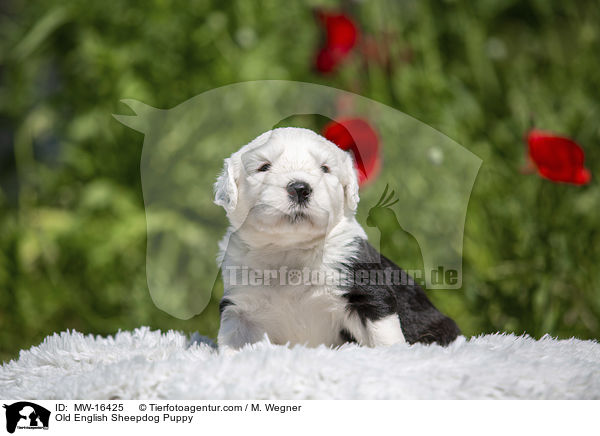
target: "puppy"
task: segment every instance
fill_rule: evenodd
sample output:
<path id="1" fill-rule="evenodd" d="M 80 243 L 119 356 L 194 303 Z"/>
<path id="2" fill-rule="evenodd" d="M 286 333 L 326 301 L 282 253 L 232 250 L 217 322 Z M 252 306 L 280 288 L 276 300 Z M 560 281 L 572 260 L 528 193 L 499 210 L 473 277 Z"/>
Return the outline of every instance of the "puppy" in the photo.
<path id="1" fill-rule="evenodd" d="M 352 155 L 310 130 L 298 128 L 279 128 L 262 134 L 225 160 L 224 168 L 215 185 L 215 203 L 225 209 L 230 225 L 220 244 L 219 258 L 224 284 L 224 296 L 220 304 L 221 322 L 218 338 L 219 346 L 236 349 L 268 337 L 271 343 L 338 346 L 349 341 L 371 347 L 406 342 L 450 344 L 460 332 L 455 323 L 436 309 L 419 286 L 402 270 L 370 245 L 365 232 L 354 217 L 359 200 L 357 176 Z"/>

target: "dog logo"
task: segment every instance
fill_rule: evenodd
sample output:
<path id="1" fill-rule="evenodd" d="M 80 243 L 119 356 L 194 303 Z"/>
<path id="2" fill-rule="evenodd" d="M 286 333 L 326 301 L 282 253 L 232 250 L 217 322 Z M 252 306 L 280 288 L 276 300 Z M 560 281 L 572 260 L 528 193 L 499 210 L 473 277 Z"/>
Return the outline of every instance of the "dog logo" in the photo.
<path id="1" fill-rule="evenodd" d="M 270 178 L 270 174 L 285 174 L 285 168 L 274 172 L 255 165 L 256 160 L 274 160 L 278 156 L 275 149 L 259 149 L 237 162 L 238 166 L 225 167 L 223 159 L 239 151 L 241 146 L 276 127 L 308 127 L 315 132 L 320 130 L 318 120 L 367 119 L 372 121 L 380 145 L 376 162 L 381 161 L 379 177 L 370 181 L 358 198 L 347 197 L 356 204 L 356 218 L 363 224 L 387 183 L 399 199 L 385 197 L 370 214 L 373 227 L 364 229 L 369 237 L 381 237 L 385 244 L 403 247 L 389 251 L 398 257 L 389 258 L 404 267 L 424 272 L 423 280 L 427 289 L 457 289 L 461 288 L 463 232 L 469 197 L 482 161 L 467 149 L 433 128 L 393 108 L 355 94 L 315 84 L 281 80 L 266 80 L 232 84 L 207 91 L 169 109 L 155 108 L 136 100 L 122 100 L 134 114 L 113 116 L 121 123 L 144 134 L 140 168 L 147 226 L 146 271 L 148 288 L 153 301 L 158 308 L 179 319 L 188 319 L 202 312 L 210 302 L 213 291 L 218 292 L 221 261 L 214 262 L 222 236 L 231 224 L 221 208 L 214 206 L 214 176 L 225 170 L 234 178 L 224 185 L 234 187 L 236 183 Z M 363 138 L 364 129 L 347 129 L 345 144 L 368 173 L 368 152 L 374 150 L 372 134 Z M 232 210 L 251 202 L 275 201 L 273 195 L 264 192 L 242 191 L 237 203 L 229 201 L 235 192 L 220 191 L 218 199 Z M 285 184 L 291 199 L 301 199 L 296 208 L 303 213 L 309 196 L 326 195 L 316 187 L 317 179 L 306 186 Z M 295 164 L 302 165 L 315 158 L 315 147 L 303 155 L 294 147 L 286 149 Z M 264 218 L 277 215 L 278 209 L 267 205 L 252 210 Z M 317 210 L 308 218 L 301 212 L 288 217 L 306 228 Z M 346 175 L 349 171 L 340 165 L 333 168 L 326 166 L 324 171 Z M 277 187 L 269 183 L 260 184 L 264 191 Z M 312 115 L 304 125 L 298 117 L 302 115 Z M 289 236 L 300 238 L 299 232 L 288 232 Z M 319 181 L 334 177 L 325 173 Z M 333 212 L 325 208 L 320 216 Z M 260 155 L 263 151 L 272 153 L 267 156 Z M 284 190 L 282 200 L 288 201 Z"/>
<path id="2" fill-rule="evenodd" d="M 6 428 L 9 433 L 14 433 L 16 429 L 48 429 L 51 412 L 45 408 L 34 403 L 22 401 L 23 402 L 17 402 L 10 405 L 2 405 L 6 410 Z"/>

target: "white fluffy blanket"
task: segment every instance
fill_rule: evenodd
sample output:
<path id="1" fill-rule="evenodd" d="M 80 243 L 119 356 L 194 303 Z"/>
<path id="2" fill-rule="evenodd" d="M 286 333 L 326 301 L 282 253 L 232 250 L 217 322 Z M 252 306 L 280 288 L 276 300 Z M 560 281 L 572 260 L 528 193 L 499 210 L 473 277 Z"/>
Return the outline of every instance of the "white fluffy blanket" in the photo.
<path id="1" fill-rule="evenodd" d="M 0 370 L 0 397 L 4 399 L 264 399 L 580 399 L 600 399 L 600 343 L 575 339 L 557 340 L 547 336 L 539 340 L 506 334 L 485 335 L 467 340 L 461 337 L 448 347 L 399 344 L 393 347 L 370 349 L 348 344 L 339 349 L 295 347 L 291 349 L 262 342 L 232 355 L 218 353 L 208 345 L 192 341 L 182 333 L 170 331 L 166 333 L 141 327 L 132 332 L 126 331 L 107 338 L 88 336 L 75 332 L 65 332 L 47 337 L 42 344 L 21 353 L 18 360 L 3 364 Z"/>

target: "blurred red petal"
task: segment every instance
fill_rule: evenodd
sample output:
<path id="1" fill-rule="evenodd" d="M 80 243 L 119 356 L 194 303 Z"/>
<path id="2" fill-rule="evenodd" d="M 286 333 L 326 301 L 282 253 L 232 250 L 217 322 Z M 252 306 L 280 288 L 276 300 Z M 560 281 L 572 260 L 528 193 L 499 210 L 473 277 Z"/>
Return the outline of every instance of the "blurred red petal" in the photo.
<path id="1" fill-rule="evenodd" d="M 323 128 L 322 132 L 323 136 L 345 151 L 350 150 L 354 153 L 355 165 L 358 171 L 359 183 L 362 187 L 367 181 L 373 180 L 378 175 L 381 165 L 379 141 L 377 134 L 368 122 L 359 118 L 344 118 L 329 123 Z"/>
<path id="2" fill-rule="evenodd" d="M 318 17 L 325 30 L 326 36 L 326 47 L 333 49 L 346 55 L 354 46 L 358 38 L 358 31 L 357 27 L 351 18 L 343 13 L 319 11 L 318 13 Z"/>
<path id="3" fill-rule="evenodd" d="M 324 73 L 328 73 L 334 70 L 337 66 L 341 59 L 335 52 L 328 48 L 322 48 L 318 53 L 315 61 L 315 65 L 318 71 Z"/>
<path id="4" fill-rule="evenodd" d="M 529 148 L 529 156 L 532 162 L 535 164 L 540 175 L 552 181 L 559 182 L 570 183 L 580 185 L 588 183 L 591 179 L 591 174 L 584 166 L 585 155 L 583 149 L 571 139 L 535 129 L 529 132 L 527 140 Z"/>
<path id="5" fill-rule="evenodd" d="M 574 179 L 574 183 L 579 185 L 583 185 L 589 183 L 591 180 L 591 175 L 590 171 L 585 168 L 580 168 L 577 172 Z"/>
<path id="6" fill-rule="evenodd" d="M 328 73 L 334 70 L 337 66 L 349 53 L 356 44 L 358 36 L 358 31 L 356 26 L 352 20 L 345 14 L 337 12 L 331 12 L 317 11 L 317 17 L 325 33 L 325 45 L 318 51 L 315 61 L 315 65 L 318 71 L 324 73 Z"/>

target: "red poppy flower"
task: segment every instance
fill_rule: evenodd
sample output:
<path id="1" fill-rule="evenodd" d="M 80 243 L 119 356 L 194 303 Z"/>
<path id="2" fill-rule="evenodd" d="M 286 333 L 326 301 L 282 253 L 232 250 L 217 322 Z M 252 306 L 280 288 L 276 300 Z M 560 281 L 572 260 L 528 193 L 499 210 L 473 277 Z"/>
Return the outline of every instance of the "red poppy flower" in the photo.
<path id="1" fill-rule="evenodd" d="M 589 183 L 591 176 L 589 170 L 584 167 L 584 152 L 582 148 L 571 139 L 555 135 L 550 133 L 534 129 L 529 132 L 527 140 L 529 149 L 528 153 L 531 161 L 536 167 L 541 176 L 553 181 L 583 185 Z"/>
<path id="2" fill-rule="evenodd" d="M 378 135 L 368 122 L 359 118 L 346 118 L 330 122 L 323 128 L 322 132 L 323 136 L 344 150 L 351 150 L 353 153 L 356 167 L 358 171 L 359 181 L 359 185 L 363 186 L 367 182 L 373 180 L 379 172 L 381 164 Z"/>
<path id="3" fill-rule="evenodd" d="M 342 13 L 338 13 L 318 11 L 317 16 L 318 21 L 322 25 L 325 32 L 325 44 L 317 54 L 315 62 L 316 67 L 320 72 L 327 73 L 333 71 L 341 61 L 345 58 L 355 45 L 358 37 L 358 32 L 357 27 L 350 17 Z"/>

